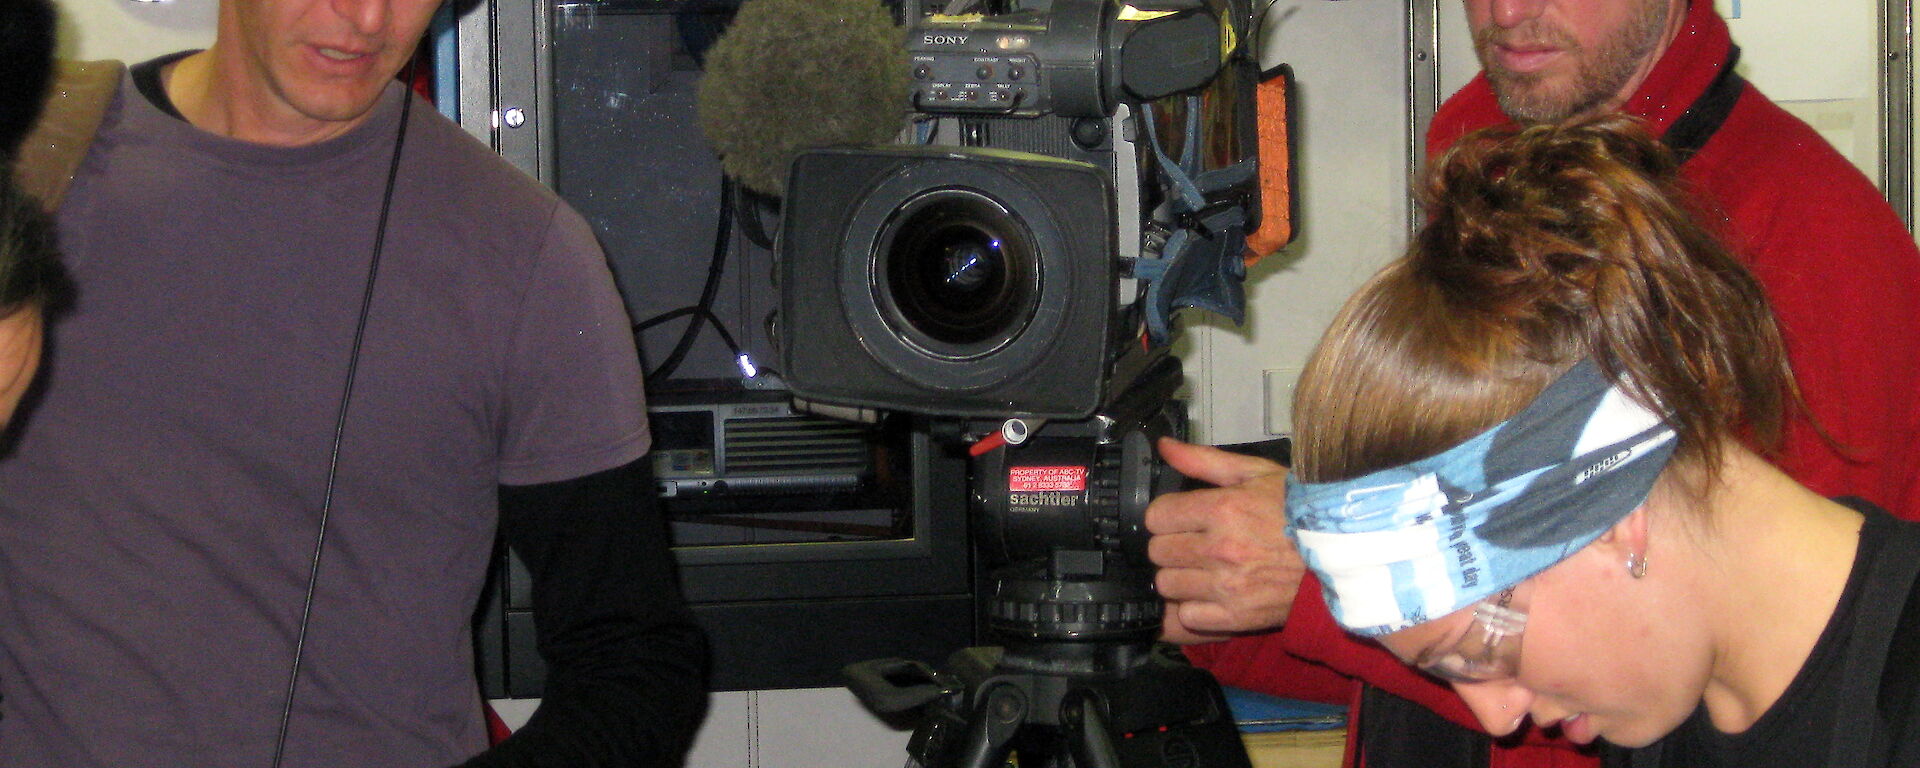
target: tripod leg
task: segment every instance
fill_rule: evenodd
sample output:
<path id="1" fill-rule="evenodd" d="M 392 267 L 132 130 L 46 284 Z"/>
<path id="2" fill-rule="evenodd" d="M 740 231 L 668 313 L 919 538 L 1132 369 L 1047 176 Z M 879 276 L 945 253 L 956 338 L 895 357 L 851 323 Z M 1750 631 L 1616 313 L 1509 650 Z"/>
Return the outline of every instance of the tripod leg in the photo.
<path id="1" fill-rule="evenodd" d="M 1062 723 L 1067 732 L 1066 739 L 1075 763 L 1075 768 L 1121 768 L 1121 763 L 1113 742 L 1114 736 L 1109 719 L 1098 698 L 1080 693 L 1062 708 Z"/>
<path id="2" fill-rule="evenodd" d="M 957 768 L 993 768 L 1004 763 L 1012 745 L 1012 740 L 1028 716 L 1029 702 L 1026 693 L 1014 685 L 1002 682 L 993 684 L 981 695 L 965 738 Z"/>
<path id="3" fill-rule="evenodd" d="M 1117 679 L 1088 682 L 1076 697 L 1090 722 L 1096 711 L 1107 734 L 1101 742 L 1117 756 L 1110 765 L 1120 768 L 1179 765 L 1212 768 L 1251 768 L 1249 760 L 1218 685 L 1211 676 L 1175 659 L 1168 653 L 1157 652 L 1151 662 Z"/>

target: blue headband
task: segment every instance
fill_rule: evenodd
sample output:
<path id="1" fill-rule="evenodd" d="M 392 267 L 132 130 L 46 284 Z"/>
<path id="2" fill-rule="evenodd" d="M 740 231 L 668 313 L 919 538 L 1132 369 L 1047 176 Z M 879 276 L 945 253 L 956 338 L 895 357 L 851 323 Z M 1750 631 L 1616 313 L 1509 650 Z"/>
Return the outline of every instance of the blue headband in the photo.
<path id="1" fill-rule="evenodd" d="M 1438 455 L 1345 481 L 1319 483 L 1287 482 L 1288 527 L 1306 561 L 1321 580 L 1332 615 L 1351 632 L 1369 637 L 1389 633 L 1453 613 L 1550 567 L 1585 546 L 1644 502 L 1673 452 L 1676 433 L 1656 415 L 1635 402 L 1588 360 L 1565 373 L 1516 416 Z"/>

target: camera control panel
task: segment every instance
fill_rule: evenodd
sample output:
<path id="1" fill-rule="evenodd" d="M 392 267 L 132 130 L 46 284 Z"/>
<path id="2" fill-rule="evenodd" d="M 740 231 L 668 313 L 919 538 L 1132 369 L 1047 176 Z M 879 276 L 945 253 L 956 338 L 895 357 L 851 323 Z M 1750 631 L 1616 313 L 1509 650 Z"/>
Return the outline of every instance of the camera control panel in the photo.
<path id="1" fill-rule="evenodd" d="M 1032 55 L 1011 55 L 1003 56 L 960 53 L 918 53 L 911 57 L 914 107 L 917 111 L 1008 113 L 1035 106 L 1039 96 L 1039 63 Z"/>

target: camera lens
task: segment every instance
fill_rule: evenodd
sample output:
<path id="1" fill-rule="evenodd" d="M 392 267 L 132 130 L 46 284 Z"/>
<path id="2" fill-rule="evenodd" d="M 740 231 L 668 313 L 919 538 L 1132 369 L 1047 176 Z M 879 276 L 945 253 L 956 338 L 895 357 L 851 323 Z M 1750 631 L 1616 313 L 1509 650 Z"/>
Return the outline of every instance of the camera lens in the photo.
<path id="1" fill-rule="evenodd" d="M 946 358 L 966 358 L 988 354 L 1016 338 L 1032 318 L 1038 299 L 1041 275 L 1032 237 L 1017 217 L 992 198 L 970 190 L 942 189 L 921 193 L 899 207 L 878 240 L 872 283 L 890 326 L 929 353 Z"/>

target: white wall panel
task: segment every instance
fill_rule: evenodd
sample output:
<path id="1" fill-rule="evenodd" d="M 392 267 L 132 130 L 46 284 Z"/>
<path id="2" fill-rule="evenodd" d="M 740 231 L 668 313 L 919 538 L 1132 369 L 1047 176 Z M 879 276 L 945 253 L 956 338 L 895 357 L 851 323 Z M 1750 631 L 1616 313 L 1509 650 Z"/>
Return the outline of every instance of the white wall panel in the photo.
<path id="1" fill-rule="evenodd" d="M 1782 106 L 1810 124 L 1869 177 L 1879 179 L 1879 6 L 1877 0 L 1841 0 L 1811 4 L 1800 0 L 1716 0 L 1716 6 L 1727 20 L 1733 37 L 1742 49 L 1741 73 Z"/>
<path id="2" fill-rule="evenodd" d="M 60 53 L 63 57 L 83 60 L 114 59 L 135 62 L 173 51 L 204 47 L 212 41 L 218 0 L 54 0 L 61 15 Z"/>

